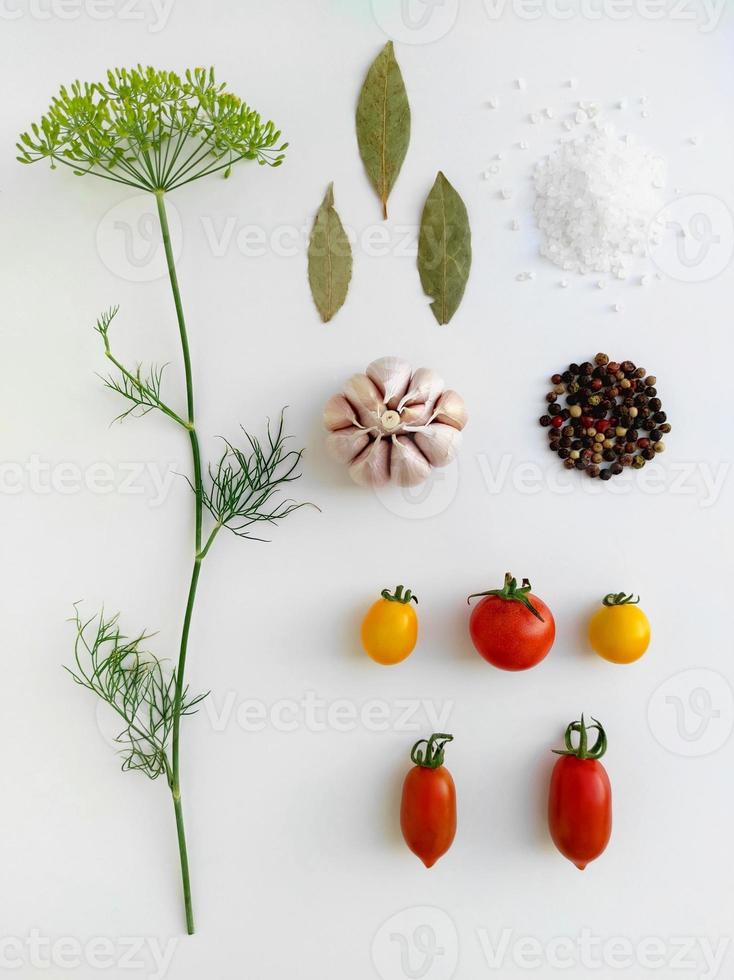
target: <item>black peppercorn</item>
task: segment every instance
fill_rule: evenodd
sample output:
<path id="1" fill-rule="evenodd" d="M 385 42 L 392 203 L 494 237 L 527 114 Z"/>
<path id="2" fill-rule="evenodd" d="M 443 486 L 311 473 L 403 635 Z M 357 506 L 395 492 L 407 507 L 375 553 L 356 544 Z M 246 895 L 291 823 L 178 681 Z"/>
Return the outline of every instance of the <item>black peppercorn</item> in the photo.
<path id="1" fill-rule="evenodd" d="M 601 470 L 599 475 L 601 480 L 608 481 L 612 476 L 611 468 L 605 468 Z"/>
<path id="2" fill-rule="evenodd" d="M 581 470 L 587 469 L 588 461 L 580 457 L 574 461 L 574 465 L 576 469 Z"/>
<path id="3" fill-rule="evenodd" d="M 667 414 L 663 411 L 658 411 L 654 413 L 653 418 L 656 423 L 664 423 L 667 419 Z"/>
<path id="4" fill-rule="evenodd" d="M 586 471 L 588 476 L 593 478 L 598 477 L 600 473 L 600 469 L 598 465 L 593 464 L 588 467 Z"/>
<path id="5" fill-rule="evenodd" d="M 655 428 L 650 431 L 650 439 L 654 442 L 658 442 L 662 437 L 662 433 L 659 429 Z"/>
<path id="6" fill-rule="evenodd" d="M 550 403 L 556 402 L 557 400 L 557 396 L 555 392 L 551 391 L 546 394 L 546 401 Z"/>
<path id="7" fill-rule="evenodd" d="M 657 389 L 653 386 L 649 386 L 645 388 L 645 394 L 650 398 L 654 398 L 657 394 Z"/>
<path id="8" fill-rule="evenodd" d="M 561 459 L 567 459 L 570 454 L 570 450 L 562 446 L 558 450 L 558 454 Z"/>
<path id="9" fill-rule="evenodd" d="M 549 404 L 548 411 L 551 416 L 561 415 L 562 410 L 561 406 L 556 403 Z"/>
<path id="10" fill-rule="evenodd" d="M 659 426 L 661 432 L 665 434 L 669 433 L 671 431 L 671 427 L 670 423 L 665 422 Z"/>
<path id="11" fill-rule="evenodd" d="M 654 448 L 650 447 L 644 449 L 641 454 L 646 460 L 650 460 L 654 458 L 655 454 Z"/>
<path id="12" fill-rule="evenodd" d="M 617 475 L 621 474 L 623 470 L 623 465 L 619 462 L 614 462 L 610 468 L 612 474 Z"/>
<path id="13" fill-rule="evenodd" d="M 575 467 L 575 462 L 574 460 L 569 458 L 564 460 L 564 467 L 568 469 L 576 468 Z"/>
<path id="14" fill-rule="evenodd" d="M 574 375 L 578 375 L 579 371 L 579 365 L 575 363 L 571 363 L 569 366 L 569 371 Z"/>
<path id="15" fill-rule="evenodd" d="M 551 422 L 551 416 L 547 414 L 539 418 L 540 425 L 544 427 L 550 426 Z"/>

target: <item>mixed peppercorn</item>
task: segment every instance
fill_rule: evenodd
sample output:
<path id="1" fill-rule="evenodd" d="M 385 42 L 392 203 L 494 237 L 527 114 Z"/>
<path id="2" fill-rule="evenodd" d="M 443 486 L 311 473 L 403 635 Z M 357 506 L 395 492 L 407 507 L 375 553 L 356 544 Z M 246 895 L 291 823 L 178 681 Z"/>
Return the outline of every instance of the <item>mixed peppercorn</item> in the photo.
<path id="1" fill-rule="evenodd" d="M 598 477 L 605 481 L 623 472 L 625 467 L 639 469 L 665 449 L 663 438 L 671 429 L 656 388 L 656 378 L 629 360 L 619 362 L 611 361 L 605 353 L 598 353 L 592 362 L 571 363 L 567 370 L 552 376 L 553 389 L 546 394 L 547 412 L 539 418 L 541 426 L 548 427 L 549 446 L 563 460 L 565 468 L 583 470 L 592 478 Z M 565 407 L 560 404 L 565 395 Z"/>

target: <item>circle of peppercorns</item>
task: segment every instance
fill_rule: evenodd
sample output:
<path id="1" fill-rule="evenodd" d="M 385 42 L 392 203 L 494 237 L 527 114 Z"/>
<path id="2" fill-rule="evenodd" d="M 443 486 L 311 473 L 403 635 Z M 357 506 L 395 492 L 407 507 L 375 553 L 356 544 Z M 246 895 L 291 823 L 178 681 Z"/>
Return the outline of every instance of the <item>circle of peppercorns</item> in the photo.
<path id="1" fill-rule="evenodd" d="M 560 456 L 566 468 L 584 471 L 589 477 L 605 480 L 622 473 L 627 466 L 638 470 L 666 448 L 662 437 L 672 430 L 657 391 L 657 379 L 629 360 L 619 362 L 611 361 L 605 353 L 597 353 L 593 362 L 571 363 L 566 371 L 551 376 L 553 387 L 546 396 L 547 412 L 539 418 L 540 425 L 547 428 L 550 448 Z"/>

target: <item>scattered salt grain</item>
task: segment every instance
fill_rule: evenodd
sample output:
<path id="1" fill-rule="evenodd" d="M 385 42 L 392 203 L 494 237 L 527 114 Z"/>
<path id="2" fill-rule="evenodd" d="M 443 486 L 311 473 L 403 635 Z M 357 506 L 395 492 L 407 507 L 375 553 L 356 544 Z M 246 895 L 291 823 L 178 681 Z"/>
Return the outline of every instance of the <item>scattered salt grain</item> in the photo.
<path id="1" fill-rule="evenodd" d="M 519 220 L 516 218 L 512 220 L 511 225 L 511 230 L 516 231 L 520 230 L 520 224 Z"/>
<path id="2" fill-rule="evenodd" d="M 500 192 L 501 197 L 505 200 L 511 199 L 512 193 L 511 189 L 507 188 L 503 188 Z"/>
<path id="3" fill-rule="evenodd" d="M 515 80 L 515 85 L 518 90 L 526 90 L 526 83 L 525 79 L 520 77 Z"/>
<path id="4" fill-rule="evenodd" d="M 554 111 L 552 107 L 546 107 L 543 111 L 546 118 L 551 119 L 554 117 Z"/>
<path id="5" fill-rule="evenodd" d="M 495 175 L 499 173 L 500 171 L 500 167 L 496 164 L 492 164 L 490 167 L 490 172 Z"/>
<path id="6" fill-rule="evenodd" d="M 490 98 L 488 103 L 490 108 L 495 109 L 499 108 L 499 101 L 498 97 L 494 96 Z"/>
<path id="7" fill-rule="evenodd" d="M 519 149 L 523 150 L 527 150 L 528 149 L 528 145 L 527 141 L 524 140 L 520 140 L 517 145 Z"/>
<path id="8" fill-rule="evenodd" d="M 564 289 L 568 287 L 569 283 L 569 279 L 563 279 L 559 281 L 559 286 Z"/>
<path id="9" fill-rule="evenodd" d="M 695 146 L 699 145 L 700 139 L 698 136 L 691 136 L 690 139 L 690 143 Z"/>
<path id="10" fill-rule="evenodd" d="M 583 110 L 579 109 L 575 114 L 574 119 L 577 124 L 581 124 L 587 120 L 587 115 Z"/>
<path id="11" fill-rule="evenodd" d="M 563 121 L 563 125 L 565 130 L 570 131 L 573 127 L 573 125 L 570 120 L 567 119 Z"/>
<path id="12" fill-rule="evenodd" d="M 619 110 L 624 110 L 628 107 L 628 103 L 626 99 L 619 99 L 616 104 L 616 108 Z"/>
<path id="13" fill-rule="evenodd" d="M 526 281 L 530 278 L 528 273 L 526 272 L 521 272 L 516 275 L 516 281 L 521 282 Z"/>
<path id="14" fill-rule="evenodd" d="M 597 281 L 596 285 L 598 289 L 602 290 L 606 288 L 606 281 L 602 279 L 601 279 Z"/>
<path id="15" fill-rule="evenodd" d="M 481 175 L 483 180 L 489 180 L 491 176 L 491 175 L 489 170 L 484 170 Z"/>
<path id="16" fill-rule="evenodd" d="M 645 149 L 619 138 L 610 126 L 603 131 L 591 132 L 571 140 L 561 140 L 551 155 L 540 160 L 534 170 L 536 220 L 542 236 L 541 253 L 565 270 L 586 273 L 594 271 L 610 274 L 623 267 L 628 257 L 646 255 L 648 243 L 661 240 L 664 229 L 657 216 L 663 205 L 661 191 L 653 184 L 664 184 L 666 162 Z"/>
<path id="17" fill-rule="evenodd" d="M 646 274 L 643 274 L 640 279 L 640 285 L 645 286 L 649 285 L 650 281 L 650 276 Z"/>
<path id="18" fill-rule="evenodd" d="M 619 313 L 623 312 L 624 308 L 622 304 L 620 303 L 614 303 L 613 308 L 614 312 Z"/>
<path id="19" fill-rule="evenodd" d="M 648 111 L 643 109 L 640 114 L 642 119 L 650 117 L 649 116 L 649 112 Z"/>
<path id="20" fill-rule="evenodd" d="M 531 112 L 528 117 L 531 124 L 537 124 L 540 120 L 540 115 L 536 112 Z"/>
<path id="21" fill-rule="evenodd" d="M 568 88 L 575 89 L 577 86 L 578 82 L 576 78 L 572 77 L 566 83 Z"/>

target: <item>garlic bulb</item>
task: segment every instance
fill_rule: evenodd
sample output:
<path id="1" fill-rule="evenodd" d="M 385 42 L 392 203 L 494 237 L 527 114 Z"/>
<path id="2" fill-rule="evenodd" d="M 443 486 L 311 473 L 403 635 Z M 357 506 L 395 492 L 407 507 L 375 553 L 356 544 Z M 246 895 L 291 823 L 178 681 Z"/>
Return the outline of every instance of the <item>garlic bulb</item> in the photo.
<path id="1" fill-rule="evenodd" d="M 413 372 L 407 362 L 397 357 L 384 357 L 372 362 L 363 374 L 355 374 L 345 384 L 343 392 L 330 398 L 324 409 L 324 426 L 328 431 L 327 448 L 334 458 L 348 465 L 350 476 L 358 485 L 380 487 L 390 482 L 403 487 L 417 486 L 428 478 L 432 467 L 445 466 L 454 459 L 460 443 L 460 431 L 466 423 L 467 415 L 463 400 L 454 390 L 445 390 L 442 378 L 432 369 L 420 368 Z"/>

